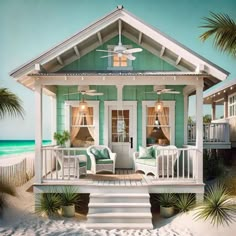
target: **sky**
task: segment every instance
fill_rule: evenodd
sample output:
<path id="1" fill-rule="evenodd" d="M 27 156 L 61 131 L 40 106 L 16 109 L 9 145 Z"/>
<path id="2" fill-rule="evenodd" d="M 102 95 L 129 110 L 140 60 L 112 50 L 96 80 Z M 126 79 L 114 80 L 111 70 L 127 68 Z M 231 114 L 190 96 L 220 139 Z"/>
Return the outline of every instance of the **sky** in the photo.
<path id="1" fill-rule="evenodd" d="M 203 1 L 195 0 L 130 0 L 24 0 L 0 0 L 0 27 L 1 31 L 0 42 L 0 87 L 7 87 L 21 98 L 25 112 L 24 119 L 7 117 L 0 121 L 0 140 L 15 139 L 34 139 L 35 128 L 34 93 L 21 85 L 9 76 L 9 72 L 19 66 L 35 57 L 59 43 L 114 10 L 117 5 L 122 5 L 130 12 L 147 23 L 163 32 L 219 66 L 230 72 L 229 79 L 236 78 L 235 59 L 218 51 L 213 47 L 212 40 L 207 41 L 204 43 L 200 41 L 199 36 L 203 31 L 199 26 L 203 24 L 203 17 L 209 16 L 210 11 L 217 13 L 226 13 L 232 18 L 236 20 L 236 0 L 230 0 L 219 1 L 215 0 L 205 0 Z M 50 139 L 50 103 L 48 98 L 44 98 L 43 105 L 44 110 L 43 115 L 43 139 Z M 194 108 L 191 104 L 195 102 L 191 97 L 189 115 L 195 117 L 195 112 Z M 209 113 L 209 107 L 204 109 L 204 114 Z"/>

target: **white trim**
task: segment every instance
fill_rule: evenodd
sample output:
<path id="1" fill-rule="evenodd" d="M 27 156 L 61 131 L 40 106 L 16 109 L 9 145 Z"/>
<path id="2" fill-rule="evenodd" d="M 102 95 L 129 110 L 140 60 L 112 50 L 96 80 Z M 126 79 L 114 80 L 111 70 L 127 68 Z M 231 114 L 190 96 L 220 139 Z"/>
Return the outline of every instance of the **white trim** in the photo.
<path id="1" fill-rule="evenodd" d="M 104 101 L 104 145 L 110 147 L 111 145 L 109 138 L 109 125 L 107 124 L 111 123 L 109 121 L 109 108 L 110 106 L 114 106 L 117 107 L 117 101 Z M 133 149 L 136 150 L 137 144 L 137 101 L 122 101 L 122 105 L 125 106 L 131 106 L 132 108 L 133 116 L 133 120 L 131 121 L 133 125 L 133 131 L 134 129 L 133 136 Z"/>
<path id="2" fill-rule="evenodd" d="M 228 95 L 228 118 L 231 118 L 236 116 L 236 96 L 236 92 L 230 95 Z M 235 107 L 234 109 L 234 113 L 232 116 L 230 113 L 230 107 L 233 106 Z M 230 103 L 230 98 L 233 98 L 231 97 L 235 97 L 235 99 L 234 103 Z"/>
<path id="3" fill-rule="evenodd" d="M 40 84 L 35 83 L 35 182 L 37 183 L 41 183 L 42 181 L 42 150 L 41 152 L 42 144 L 42 88 Z"/>
<path id="4" fill-rule="evenodd" d="M 94 101 L 86 100 L 86 103 L 87 101 L 89 107 L 93 107 L 94 111 L 94 115 L 93 120 L 94 118 L 95 136 L 94 145 L 99 145 L 99 101 Z M 66 130 L 70 130 L 71 122 L 71 107 L 78 107 L 80 101 L 76 100 L 77 101 L 73 101 L 69 100 L 71 101 L 65 101 L 65 128 Z M 83 149 L 84 151 L 84 148 L 81 148 L 81 150 Z"/>
<path id="5" fill-rule="evenodd" d="M 184 145 L 187 145 L 188 141 L 188 103 L 189 105 L 188 95 L 184 94 Z"/>
<path id="6" fill-rule="evenodd" d="M 170 139 L 170 145 L 175 145 L 175 103 L 177 102 L 173 101 L 162 101 L 164 107 L 169 107 L 169 113 Z M 146 125 L 147 127 L 146 118 L 147 114 L 146 109 L 148 107 L 154 107 L 156 102 L 157 101 L 142 101 L 142 146 L 146 147 Z"/>
<path id="7" fill-rule="evenodd" d="M 56 141 L 54 139 L 54 134 L 57 130 L 57 98 L 54 94 L 53 96 L 50 96 L 51 106 L 51 136 L 52 144 L 55 145 L 56 143 Z"/>

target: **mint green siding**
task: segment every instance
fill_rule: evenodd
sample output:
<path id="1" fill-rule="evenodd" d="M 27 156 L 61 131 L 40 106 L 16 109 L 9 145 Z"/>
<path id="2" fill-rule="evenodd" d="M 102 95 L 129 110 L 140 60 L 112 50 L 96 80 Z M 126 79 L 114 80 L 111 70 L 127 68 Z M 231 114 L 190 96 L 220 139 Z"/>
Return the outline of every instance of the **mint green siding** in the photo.
<path id="1" fill-rule="evenodd" d="M 137 101 L 137 147 L 142 144 L 142 101 L 147 100 L 157 100 L 157 95 L 154 93 L 144 93 L 147 92 L 153 91 L 153 86 L 137 86 L 135 85 L 131 86 L 123 86 L 123 101 Z M 106 53 L 98 52 L 94 50 L 86 55 L 61 69 L 61 72 L 88 70 L 90 71 L 107 70 L 108 66 L 108 59 L 106 58 L 102 59 L 101 56 L 106 55 Z M 132 61 L 132 65 L 133 71 L 149 71 L 153 70 L 158 71 L 177 71 L 177 69 L 163 60 L 157 57 L 148 51 L 144 49 L 142 52 L 135 54 L 136 60 Z M 180 147 L 183 145 L 184 141 L 183 132 L 184 134 L 184 110 L 182 90 L 184 86 L 167 86 L 168 88 L 172 88 L 181 92 L 179 95 L 165 94 L 161 96 L 162 100 L 176 100 L 175 115 L 175 135 L 176 133 L 175 141 L 176 145 Z M 90 89 L 94 89 L 98 92 L 104 93 L 104 95 L 95 97 L 89 96 L 85 96 L 85 100 L 95 100 L 100 101 L 99 106 L 99 143 L 104 145 L 104 126 L 109 124 L 104 124 L 104 101 L 117 101 L 117 90 L 116 86 L 90 86 Z M 65 115 L 64 104 L 65 100 L 81 100 L 80 94 L 74 94 L 68 95 L 71 93 L 77 92 L 78 86 L 57 86 L 57 125 L 58 131 L 63 131 L 65 126 Z M 99 47 L 99 49 L 107 49 L 108 45 L 118 45 L 118 37 L 116 37 Z M 122 41 L 123 45 L 131 45 L 134 47 L 141 47 L 123 36 Z M 89 169 L 90 167 L 90 161 L 89 163 Z"/>
<path id="2" fill-rule="evenodd" d="M 147 100 L 157 100 L 157 96 L 155 93 L 149 94 L 144 92 L 153 91 L 153 86 L 123 86 L 123 101 L 137 101 L 137 146 L 142 145 L 142 101 Z M 115 86 L 90 86 L 91 89 L 95 89 L 99 92 L 105 93 L 103 96 L 92 97 L 88 96 L 84 98 L 87 100 L 96 100 L 100 101 L 99 108 L 99 118 L 100 116 L 99 125 L 99 143 L 102 144 L 104 143 L 104 125 L 108 125 L 104 123 L 104 101 L 113 101 L 117 100 L 117 91 Z M 176 146 L 181 147 L 184 143 L 184 139 L 183 135 L 184 129 L 184 115 L 183 96 L 180 94 L 176 95 L 172 94 L 163 94 L 161 100 L 176 100 L 175 113 L 175 140 Z M 69 92 L 73 92 L 77 91 L 77 86 L 57 86 L 57 94 L 58 98 L 57 103 L 57 123 L 58 131 L 63 131 L 65 126 L 65 120 L 64 101 L 69 99 L 70 100 L 79 100 L 80 98 L 79 94 L 75 95 L 64 96 Z M 183 86 L 167 86 L 168 88 L 172 88 L 181 92 L 182 93 Z"/>
<path id="3" fill-rule="evenodd" d="M 67 71 L 90 70 L 107 70 L 108 64 L 108 58 L 99 58 L 108 54 L 105 52 L 99 52 L 95 50 L 91 52 L 82 57 L 81 59 L 77 60 L 66 66 L 62 69 L 60 71 Z M 134 55 L 136 56 L 136 60 L 132 61 L 133 70 L 145 70 L 168 71 L 178 71 L 178 69 L 177 69 L 163 60 L 157 57 L 145 49 L 143 49 L 143 51 L 139 53 L 135 53 Z M 118 37 L 115 37 L 104 44 L 97 49 L 102 49 L 107 50 L 107 46 L 110 45 L 117 45 L 118 43 Z M 132 45 L 134 49 L 136 47 L 141 47 L 130 40 L 124 37 L 122 37 L 122 41 L 123 45 Z"/>

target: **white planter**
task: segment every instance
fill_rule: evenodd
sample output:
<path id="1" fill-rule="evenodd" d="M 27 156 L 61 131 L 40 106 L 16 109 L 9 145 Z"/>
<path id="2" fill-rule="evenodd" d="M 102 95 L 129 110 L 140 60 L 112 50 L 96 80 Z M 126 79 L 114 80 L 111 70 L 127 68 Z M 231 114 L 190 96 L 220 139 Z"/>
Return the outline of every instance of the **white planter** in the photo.
<path id="1" fill-rule="evenodd" d="M 67 217 L 74 217 L 75 215 L 75 205 L 73 204 L 74 205 L 66 206 L 61 206 L 62 212 L 62 216 Z"/>
<path id="2" fill-rule="evenodd" d="M 173 206 L 169 207 L 166 207 L 160 206 L 160 215 L 165 218 L 168 218 L 174 215 L 174 207 Z"/>

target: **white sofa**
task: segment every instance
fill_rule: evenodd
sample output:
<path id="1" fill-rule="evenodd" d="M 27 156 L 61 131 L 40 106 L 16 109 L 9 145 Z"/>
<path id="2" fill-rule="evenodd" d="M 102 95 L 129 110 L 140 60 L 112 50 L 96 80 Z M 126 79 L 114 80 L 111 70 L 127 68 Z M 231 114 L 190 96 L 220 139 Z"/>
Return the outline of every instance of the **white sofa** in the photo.
<path id="1" fill-rule="evenodd" d="M 169 177 L 174 176 L 174 166 L 176 161 L 179 156 L 180 152 L 178 151 L 177 147 L 172 145 L 167 146 L 163 146 L 155 145 L 152 147 L 155 148 L 155 158 L 139 158 L 139 152 L 134 152 L 133 155 L 135 169 L 135 173 L 137 171 L 141 171 L 145 174 L 152 174 L 156 176 L 157 177 Z"/>

